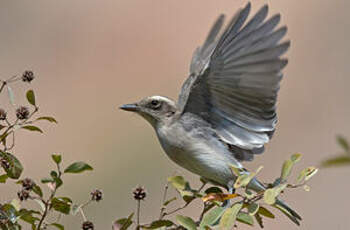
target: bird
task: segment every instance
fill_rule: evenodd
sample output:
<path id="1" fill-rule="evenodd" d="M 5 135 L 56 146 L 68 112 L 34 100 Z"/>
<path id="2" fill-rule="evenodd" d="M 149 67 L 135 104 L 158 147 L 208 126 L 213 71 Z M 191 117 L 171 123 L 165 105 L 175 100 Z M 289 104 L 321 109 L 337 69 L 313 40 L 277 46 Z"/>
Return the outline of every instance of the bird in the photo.
<path id="1" fill-rule="evenodd" d="M 252 4 L 248 2 L 245 6 L 237 11 L 227 25 L 223 27 L 225 15 L 220 15 L 211 28 L 204 43 L 194 51 L 190 65 L 189 76 L 183 84 L 177 102 L 165 96 L 149 96 L 135 103 L 121 105 L 120 109 L 136 113 L 148 121 L 154 129 L 164 151 L 170 159 L 180 166 L 214 184 L 224 187 L 234 193 L 233 184 L 237 178 L 231 171 L 231 166 L 244 170 L 243 162 L 253 160 L 255 155 L 263 154 L 265 145 L 273 137 L 277 121 L 276 106 L 277 96 L 283 76 L 282 69 L 287 65 L 288 60 L 282 57 L 290 47 L 290 40 L 283 40 L 287 32 L 287 26 L 279 26 L 281 14 L 275 14 L 268 18 L 268 5 L 264 5 L 248 20 Z M 301 217 L 282 200 L 277 200 L 275 205 L 295 223 L 299 226 Z M 258 193 L 267 189 L 263 184 L 255 178 L 247 186 Z"/>

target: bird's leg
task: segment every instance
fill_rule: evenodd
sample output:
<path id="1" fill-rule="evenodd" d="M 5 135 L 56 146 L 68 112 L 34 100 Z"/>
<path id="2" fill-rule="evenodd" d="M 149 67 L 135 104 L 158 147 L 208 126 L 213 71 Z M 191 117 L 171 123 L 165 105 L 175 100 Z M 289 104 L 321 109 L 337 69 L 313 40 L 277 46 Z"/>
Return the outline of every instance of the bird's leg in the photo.
<path id="1" fill-rule="evenodd" d="M 235 192 L 234 183 L 236 182 L 232 180 L 230 180 L 227 185 L 229 194 L 234 194 Z M 229 208 L 231 205 L 231 200 L 229 199 L 230 200 L 226 200 L 224 201 L 222 206 L 225 208 Z"/>

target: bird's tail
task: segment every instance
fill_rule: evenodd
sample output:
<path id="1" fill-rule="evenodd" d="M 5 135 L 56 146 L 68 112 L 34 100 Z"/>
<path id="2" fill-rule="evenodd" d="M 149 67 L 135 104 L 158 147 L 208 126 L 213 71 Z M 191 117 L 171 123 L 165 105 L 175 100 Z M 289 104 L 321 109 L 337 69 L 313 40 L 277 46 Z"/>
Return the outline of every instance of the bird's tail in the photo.
<path id="1" fill-rule="evenodd" d="M 291 220 L 296 224 L 299 226 L 302 219 L 298 213 L 297 213 L 292 209 L 284 202 L 283 201 L 278 199 L 273 206 L 280 210 L 283 213 Z"/>
<path id="2" fill-rule="evenodd" d="M 273 206 L 278 209 L 283 213 L 291 220 L 296 224 L 299 226 L 302 219 L 298 213 L 297 213 L 292 209 L 283 201 L 279 199 L 278 198 Z M 247 187 L 257 192 L 260 192 L 266 190 L 266 187 L 260 182 L 255 178 L 253 178 Z"/>

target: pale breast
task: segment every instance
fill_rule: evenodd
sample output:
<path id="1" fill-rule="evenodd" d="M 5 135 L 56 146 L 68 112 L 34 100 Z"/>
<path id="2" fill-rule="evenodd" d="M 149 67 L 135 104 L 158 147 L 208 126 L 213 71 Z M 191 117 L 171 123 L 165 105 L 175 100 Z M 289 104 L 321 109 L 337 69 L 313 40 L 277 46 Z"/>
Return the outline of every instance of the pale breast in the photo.
<path id="1" fill-rule="evenodd" d="M 191 129 L 185 128 L 179 121 L 178 123 L 168 126 L 159 127 L 156 129 L 159 140 L 164 150 L 169 157 L 169 158 L 182 167 L 196 174 L 221 184 L 226 185 L 230 179 L 232 181 L 232 173 L 230 169 L 230 164 L 235 163 L 229 153 L 227 153 L 226 147 L 214 137 L 210 136 L 210 131 L 202 127 L 195 127 Z"/>

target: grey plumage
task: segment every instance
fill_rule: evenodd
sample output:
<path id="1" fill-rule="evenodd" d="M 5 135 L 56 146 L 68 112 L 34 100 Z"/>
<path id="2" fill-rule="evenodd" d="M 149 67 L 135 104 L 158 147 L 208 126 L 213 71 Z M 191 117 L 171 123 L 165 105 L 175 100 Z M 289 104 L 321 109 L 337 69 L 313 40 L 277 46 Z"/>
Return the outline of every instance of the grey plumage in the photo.
<path id="1" fill-rule="evenodd" d="M 251 7 L 249 2 L 244 8 L 236 13 L 223 31 L 222 29 L 224 18 L 223 14 L 217 19 L 202 46 L 198 47 L 194 52 L 190 66 L 190 75 L 183 84 L 177 104 L 168 98 L 159 96 L 148 97 L 135 104 L 123 105 L 122 109 L 136 112 L 148 120 L 155 130 L 159 140 L 165 152 L 173 161 L 190 171 L 214 183 L 227 187 L 229 183 L 236 179 L 230 169 L 230 164 L 243 169 L 241 162 L 253 159 L 255 154 L 261 154 L 264 150 L 264 146 L 270 139 L 274 132 L 277 120 L 276 109 L 276 101 L 279 88 L 279 83 L 283 76 L 281 71 L 287 64 L 287 60 L 280 57 L 289 49 L 290 41 L 280 42 L 287 32 L 287 27 L 277 27 L 280 20 L 280 15 L 276 15 L 266 20 L 268 13 L 268 5 L 264 6 L 246 23 Z M 256 191 L 261 191 L 266 188 L 255 179 L 249 186 Z M 293 210 L 289 216 L 294 222 L 298 223 L 299 216 Z M 283 204 L 278 204 L 286 210 L 292 210 Z"/>

